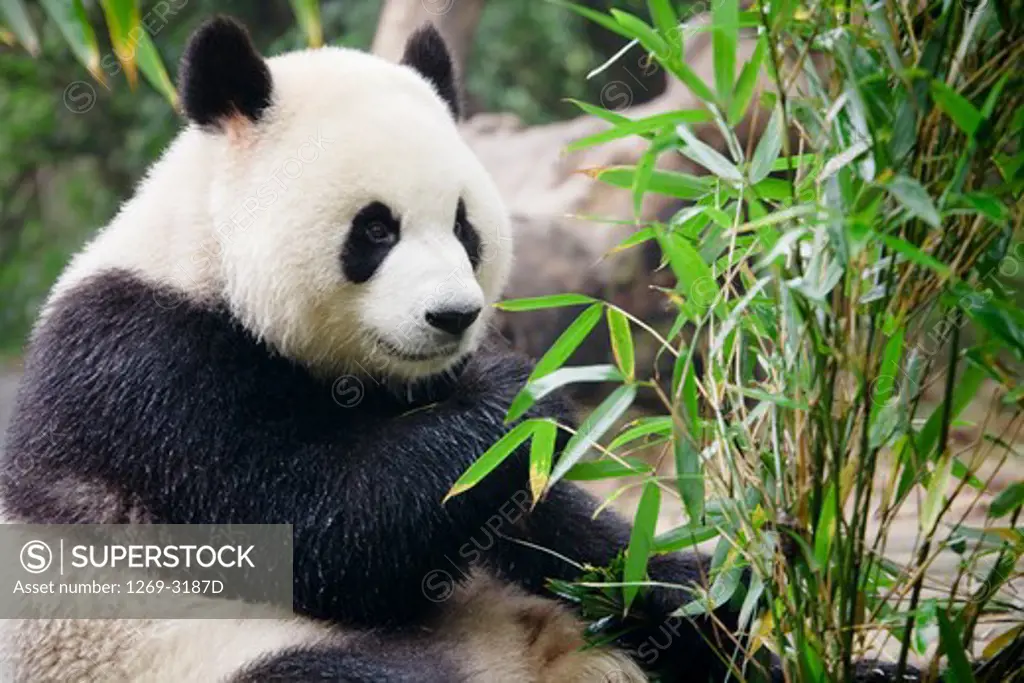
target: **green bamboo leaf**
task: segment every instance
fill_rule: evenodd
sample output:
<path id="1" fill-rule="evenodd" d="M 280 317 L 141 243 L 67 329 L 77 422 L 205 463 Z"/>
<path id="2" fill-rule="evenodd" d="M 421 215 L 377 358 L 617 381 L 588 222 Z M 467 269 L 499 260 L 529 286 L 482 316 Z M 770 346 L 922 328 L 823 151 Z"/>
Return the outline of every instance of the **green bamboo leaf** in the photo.
<path id="1" fill-rule="evenodd" d="M 944 278 L 950 277 L 951 273 L 948 266 L 926 253 L 922 251 L 914 245 L 898 237 L 890 235 L 878 234 L 878 238 L 888 247 L 892 250 L 904 256 L 910 261 L 916 264 L 933 270 Z"/>
<path id="2" fill-rule="evenodd" d="M 872 424 L 877 421 L 883 407 L 889 402 L 900 377 L 900 364 L 904 342 L 905 328 L 900 327 L 889 337 L 884 348 L 882 358 L 877 375 L 870 389 L 869 397 L 872 403 Z"/>
<path id="3" fill-rule="evenodd" d="M 642 418 L 635 421 L 617 436 L 608 446 L 609 450 L 614 451 L 626 445 L 645 437 L 653 435 L 668 436 L 671 432 L 673 423 L 671 416 L 658 416 L 654 417 Z"/>
<path id="4" fill-rule="evenodd" d="M 598 106 L 597 106 L 571 98 L 567 98 L 566 101 L 576 106 L 586 113 L 618 126 L 619 125 L 628 124 L 631 120 L 626 117 Z"/>
<path id="5" fill-rule="evenodd" d="M 968 315 L 974 323 L 992 335 L 1020 358 L 1024 358 L 1024 313 L 1017 307 L 998 300 L 990 292 L 978 292 L 961 283 L 957 283 L 953 291 L 956 305 Z"/>
<path id="6" fill-rule="evenodd" d="M 529 481 L 534 506 L 540 500 L 545 490 L 550 475 L 557 434 L 557 425 L 549 420 L 544 420 L 538 423 L 533 433 L 530 452 Z"/>
<path id="7" fill-rule="evenodd" d="M 95 33 L 89 21 L 81 0 L 41 0 L 41 3 L 51 19 L 56 23 L 75 56 L 98 82 L 105 83 L 105 76 L 100 67 L 100 53 Z"/>
<path id="8" fill-rule="evenodd" d="M 659 233 L 658 238 L 661 249 L 678 281 L 680 290 L 694 306 L 701 310 L 705 310 L 717 300 L 720 290 L 710 268 L 690 242 L 677 233 Z"/>
<path id="9" fill-rule="evenodd" d="M 680 125 L 675 129 L 687 146 L 680 151 L 686 156 L 720 178 L 738 185 L 743 183 L 742 173 L 732 163 L 716 150 L 703 142 L 685 125 Z"/>
<path id="10" fill-rule="evenodd" d="M 29 16 L 23 0 L 0 0 L 0 14 L 3 18 L 6 25 L 16 37 L 20 44 L 33 56 L 38 56 L 40 48 L 38 36 Z"/>
<path id="11" fill-rule="evenodd" d="M 318 0 L 290 0 L 291 7 L 299 24 L 307 38 L 307 44 L 312 48 L 317 48 L 323 46 L 323 33 Z"/>
<path id="12" fill-rule="evenodd" d="M 888 191 L 910 214 L 923 220 L 934 228 L 939 227 L 941 220 L 939 213 L 927 191 L 916 179 L 900 174 L 886 185 Z"/>
<path id="13" fill-rule="evenodd" d="M 692 547 L 720 535 L 720 530 L 715 526 L 700 526 L 682 525 L 655 537 L 652 550 L 656 553 L 663 553 L 674 552 Z"/>
<path id="14" fill-rule="evenodd" d="M 934 528 L 945 501 L 945 493 L 949 483 L 954 458 L 951 454 L 947 453 L 940 457 L 935 469 L 931 474 L 918 517 L 919 523 L 919 528 L 928 533 Z"/>
<path id="15" fill-rule="evenodd" d="M 703 522 L 705 497 L 705 485 L 702 460 L 699 449 L 695 447 L 690 436 L 676 430 L 673 443 L 677 477 L 677 487 L 679 491 L 688 515 L 688 520 L 691 525 L 697 525 Z"/>
<path id="16" fill-rule="evenodd" d="M 988 517 L 997 518 L 1010 513 L 1024 505 L 1024 480 L 1020 480 L 1012 483 L 1005 489 L 991 502 L 988 513 Z"/>
<path id="17" fill-rule="evenodd" d="M 596 302 L 594 298 L 580 294 L 569 293 L 537 297 L 506 300 L 496 303 L 494 307 L 511 312 L 517 312 L 590 304 Z"/>
<path id="18" fill-rule="evenodd" d="M 545 420 L 527 420 L 517 425 L 486 451 L 460 476 L 446 495 L 442 503 L 472 488 L 497 467 L 523 443 L 528 438 L 532 435 L 539 424 L 549 422 Z"/>
<path id="19" fill-rule="evenodd" d="M 650 175 L 647 185 L 648 191 L 681 199 L 692 200 L 699 199 L 714 189 L 714 182 L 713 178 L 695 176 L 671 171 L 654 170 Z M 637 168 L 630 166 L 620 166 L 618 167 L 605 167 L 583 171 L 588 175 L 607 184 L 625 189 L 632 189 Z"/>
<path id="20" fill-rule="evenodd" d="M 985 377 L 984 370 L 971 363 L 966 363 L 963 368 L 955 384 L 951 399 L 950 420 L 957 418 L 976 395 Z M 938 442 L 940 435 L 944 402 L 935 408 L 916 438 L 919 453 L 929 459 L 936 454 L 939 446 Z"/>
<path id="21" fill-rule="evenodd" d="M 638 40 L 647 51 L 656 55 L 667 57 L 669 53 L 668 44 L 654 29 L 639 18 L 627 12 L 611 8 L 610 13 L 619 25 L 626 31 L 630 38 Z"/>
<path id="22" fill-rule="evenodd" d="M 742 577 L 742 568 L 737 566 L 719 572 L 708 592 L 708 601 L 710 605 L 710 611 L 716 610 L 727 603 L 732 597 L 739 585 Z M 695 617 L 705 614 L 709 611 L 709 606 L 700 600 L 694 600 L 675 612 L 673 616 Z"/>
<path id="23" fill-rule="evenodd" d="M 586 309 L 568 326 L 537 363 L 529 379 L 533 381 L 548 374 L 561 367 L 584 340 L 600 319 L 603 306 L 601 303 L 595 303 Z"/>
<path id="24" fill-rule="evenodd" d="M 720 101 L 727 104 L 732 96 L 739 22 L 739 9 L 737 0 L 718 0 L 712 4 L 713 29 L 712 40 L 714 71 L 716 86 Z"/>
<path id="25" fill-rule="evenodd" d="M 753 388 L 740 386 L 735 388 L 736 391 L 744 396 L 792 410 L 801 410 L 806 411 L 810 410 L 809 404 L 805 401 L 790 398 L 779 393 L 769 393 L 762 390 Z"/>
<path id="26" fill-rule="evenodd" d="M 580 5 L 562 0 L 548 0 L 554 4 L 564 7 L 597 24 L 610 31 L 628 39 L 633 38 L 622 26 L 609 16 Z"/>
<path id="27" fill-rule="evenodd" d="M 958 619 L 950 621 L 949 617 L 944 609 L 938 609 L 936 613 L 939 629 L 940 641 L 948 662 L 948 668 L 944 673 L 943 679 L 949 683 L 974 683 L 975 679 L 972 668 L 963 644 L 962 630 Z"/>
<path id="28" fill-rule="evenodd" d="M 619 369 L 611 365 L 593 365 L 577 367 L 564 367 L 556 370 L 528 383 L 514 398 L 509 408 L 506 418 L 507 423 L 517 420 L 537 401 L 554 391 L 570 384 L 588 382 L 620 382 L 624 379 Z"/>
<path id="29" fill-rule="evenodd" d="M 707 110 L 692 109 L 672 111 L 634 120 L 630 120 L 603 131 L 573 141 L 566 146 L 566 151 L 572 152 L 602 144 L 633 135 L 647 136 L 671 126 L 683 123 L 697 124 L 710 122 L 714 119 Z"/>
<path id="30" fill-rule="evenodd" d="M 566 446 L 552 471 L 551 480 L 552 485 L 563 477 L 614 424 L 632 404 L 637 394 L 637 387 L 631 383 L 619 387 L 608 396 L 584 421 Z"/>
<path id="31" fill-rule="evenodd" d="M 626 553 L 623 577 L 623 583 L 633 584 L 646 580 L 647 566 L 653 543 L 660 505 L 660 490 L 655 480 L 651 479 L 645 483 L 634 521 L 629 544 Z M 635 598 L 639 589 L 639 585 L 624 585 L 623 596 L 627 611 Z"/>
<path id="32" fill-rule="evenodd" d="M 782 149 L 783 125 L 780 105 L 775 108 L 751 159 L 749 175 L 751 184 L 756 185 L 766 178 L 771 171 Z"/>
<path id="33" fill-rule="evenodd" d="M 628 381 L 633 381 L 635 368 L 635 358 L 633 341 L 629 320 L 623 312 L 616 307 L 607 306 L 607 318 L 613 355 L 620 370 Z"/>
<path id="34" fill-rule="evenodd" d="M 971 192 L 954 198 L 965 204 L 971 209 L 984 216 L 993 222 L 1000 225 L 1004 225 L 1010 217 L 1010 212 L 1006 205 L 1001 200 L 990 194 L 982 192 Z"/>
<path id="35" fill-rule="evenodd" d="M 135 87 L 138 79 L 137 72 L 137 50 L 138 40 L 137 36 L 143 33 L 138 6 L 135 0 L 100 0 L 107 26 L 110 40 L 116 56 L 124 69 L 126 77 L 131 88 Z"/>
<path id="36" fill-rule="evenodd" d="M 758 40 L 750 59 L 744 66 L 736 83 L 735 88 L 728 106 L 727 120 L 730 126 L 735 127 L 742 120 L 750 105 L 767 49 L 767 42 L 762 35 Z"/>
<path id="37" fill-rule="evenodd" d="M 833 539 L 835 535 L 836 509 L 836 488 L 834 484 L 830 484 L 825 493 L 821 506 L 820 514 L 814 529 L 814 558 L 820 566 L 827 566 L 828 560 L 831 550 Z"/>
<path id="38" fill-rule="evenodd" d="M 631 476 L 650 474 L 654 472 L 653 468 L 641 458 L 635 457 L 624 458 L 625 464 L 612 460 L 598 460 L 586 462 L 579 462 L 568 471 L 563 478 L 570 481 L 590 481 Z"/>
<path id="39" fill-rule="evenodd" d="M 648 0 L 648 7 L 655 26 L 667 41 L 678 41 L 681 35 L 678 30 L 679 24 L 679 19 L 669 0 Z"/>
<path id="40" fill-rule="evenodd" d="M 656 232 L 653 227 L 646 227 L 638 230 L 630 234 L 611 250 L 609 253 L 614 254 L 634 247 L 656 238 Z"/>
<path id="41" fill-rule="evenodd" d="M 973 137 L 977 131 L 983 119 L 981 113 L 964 97 L 943 82 L 934 79 L 931 83 L 931 93 L 936 105 L 946 113 L 961 130 Z"/>
<path id="42" fill-rule="evenodd" d="M 163 62 L 148 33 L 144 31 L 138 37 L 136 55 L 139 69 L 154 88 L 163 95 L 174 108 L 178 109 L 178 93 L 166 70 Z"/>

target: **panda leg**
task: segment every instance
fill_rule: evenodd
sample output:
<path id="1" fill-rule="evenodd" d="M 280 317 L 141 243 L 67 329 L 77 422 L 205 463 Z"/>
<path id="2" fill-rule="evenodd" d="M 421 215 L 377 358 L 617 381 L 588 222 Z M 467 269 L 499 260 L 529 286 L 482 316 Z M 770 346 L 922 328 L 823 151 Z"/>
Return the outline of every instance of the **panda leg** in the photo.
<path id="1" fill-rule="evenodd" d="M 291 648 L 263 658 L 251 664 L 232 678 L 230 683 L 428 683 L 459 683 L 465 679 L 443 654 L 429 647 L 402 646 L 390 641 L 386 643 L 366 643 L 331 646 L 326 645 Z"/>

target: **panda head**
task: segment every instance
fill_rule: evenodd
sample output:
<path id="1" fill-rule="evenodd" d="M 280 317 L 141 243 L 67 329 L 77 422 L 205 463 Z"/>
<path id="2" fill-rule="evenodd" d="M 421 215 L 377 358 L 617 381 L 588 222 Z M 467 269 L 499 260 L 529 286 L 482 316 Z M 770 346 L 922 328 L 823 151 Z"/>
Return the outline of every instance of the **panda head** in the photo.
<path id="1" fill-rule="evenodd" d="M 320 374 L 364 373 L 407 381 L 442 373 L 474 350 L 481 340 L 491 309 L 507 278 L 511 255 L 509 224 L 503 204 L 490 177 L 459 134 L 455 76 L 448 50 L 436 30 L 426 26 L 409 39 L 400 65 L 354 50 L 331 47 L 289 53 L 264 60 L 256 51 L 245 29 L 233 20 L 217 17 L 197 29 L 183 56 L 179 87 L 183 108 L 207 155 L 210 205 L 224 297 L 241 324 L 285 356 Z"/>

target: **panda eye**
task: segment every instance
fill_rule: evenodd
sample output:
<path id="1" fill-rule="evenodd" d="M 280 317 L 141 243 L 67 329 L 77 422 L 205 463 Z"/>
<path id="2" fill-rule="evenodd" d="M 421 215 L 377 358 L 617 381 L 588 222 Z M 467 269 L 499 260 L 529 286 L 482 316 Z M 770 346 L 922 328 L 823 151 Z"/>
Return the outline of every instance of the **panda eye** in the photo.
<path id="1" fill-rule="evenodd" d="M 395 237 L 394 233 L 389 226 L 381 222 L 373 222 L 366 227 L 365 232 L 368 239 L 373 243 L 382 245 L 392 243 Z"/>
<path id="2" fill-rule="evenodd" d="M 374 201 L 360 209 L 352 219 L 350 229 L 341 250 L 340 259 L 344 276 L 353 283 L 365 282 L 375 273 L 395 245 L 399 242 L 401 234 L 400 222 L 390 208 L 379 201 Z"/>
<path id="3" fill-rule="evenodd" d="M 467 253 L 470 263 L 474 270 L 478 268 L 481 258 L 481 241 L 478 234 L 472 225 L 468 220 L 464 202 L 460 199 L 457 209 L 454 231 L 455 236 L 463 246 Z"/>

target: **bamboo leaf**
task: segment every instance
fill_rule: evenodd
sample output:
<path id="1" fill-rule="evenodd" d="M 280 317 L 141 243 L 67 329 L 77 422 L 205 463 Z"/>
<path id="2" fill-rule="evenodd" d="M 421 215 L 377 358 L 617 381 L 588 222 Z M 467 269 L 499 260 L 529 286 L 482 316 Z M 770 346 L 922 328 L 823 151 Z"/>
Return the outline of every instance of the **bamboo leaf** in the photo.
<path id="1" fill-rule="evenodd" d="M 716 88 L 721 102 L 728 104 L 732 95 L 739 21 L 739 10 L 737 0 L 718 0 L 712 4 L 713 33 L 712 38 L 713 60 Z"/>
<path id="2" fill-rule="evenodd" d="M 754 51 L 750 59 L 744 66 L 736 83 L 735 89 L 728 106 L 727 120 L 730 126 L 738 125 L 749 108 L 767 49 L 766 39 L 762 36 L 758 40 Z"/>
<path id="3" fill-rule="evenodd" d="M 943 263 L 901 238 L 889 235 L 880 234 L 878 237 L 885 245 L 894 251 L 904 256 L 910 261 L 916 264 L 933 270 L 941 276 L 947 279 L 951 274 L 949 268 Z"/>
<path id="4" fill-rule="evenodd" d="M 655 26 L 667 41 L 678 40 L 679 34 L 678 29 L 679 21 L 678 17 L 669 0 L 648 0 L 648 7 Z"/>
<path id="5" fill-rule="evenodd" d="M 593 10 L 575 3 L 567 2 L 563 0 L 548 0 L 554 4 L 564 7 L 595 23 L 612 32 L 631 40 L 634 37 L 612 18 L 605 14 Z"/>
<path id="6" fill-rule="evenodd" d="M 635 385 L 628 384 L 619 387 L 608 396 L 584 421 L 564 449 L 553 470 L 551 477 L 552 485 L 563 477 L 613 425 L 631 406 L 636 397 L 637 389 Z"/>
<path id="7" fill-rule="evenodd" d="M 517 312 L 554 308 L 595 303 L 595 299 L 586 295 L 569 293 L 530 298 L 524 298 L 507 300 L 496 303 L 496 307 L 504 311 Z"/>
<path id="8" fill-rule="evenodd" d="M 783 127 L 781 113 L 781 106 L 777 106 L 774 111 L 758 143 L 750 163 L 749 177 L 751 185 L 757 185 L 768 176 L 779 156 L 782 146 Z"/>
<path id="9" fill-rule="evenodd" d="M 700 526 L 682 525 L 657 536 L 654 540 L 653 551 L 657 553 L 674 552 L 692 547 L 720 535 L 720 530 L 715 526 Z"/>
<path id="10" fill-rule="evenodd" d="M 606 365 L 594 365 L 577 367 L 563 367 L 542 376 L 535 380 L 529 382 L 514 398 L 509 408 L 506 418 L 507 423 L 517 420 L 538 401 L 554 391 L 570 384 L 586 382 L 608 382 L 613 381 L 620 382 L 624 379 L 622 374 L 616 366 Z"/>
<path id="11" fill-rule="evenodd" d="M 936 613 L 939 629 L 940 641 L 948 662 L 948 668 L 944 674 L 944 679 L 949 683 L 974 683 L 975 678 L 962 641 L 962 631 L 959 624 L 959 620 L 951 621 L 945 610 L 939 608 Z"/>
<path id="12" fill-rule="evenodd" d="M 1001 650 L 1008 646 L 1018 637 L 1024 634 L 1024 624 L 1012 628 L 996 637 L 987 644 L 982 652 L 982 658 L 986 660 L 990 660 L 999 654 Z"/>
<path id="13" fill-rule="evenodd" d="M 568 326 L 537 363 L 530 377 L 531 382 L 550 373 L 562 366 L 587 336 L 600 319 L 603 305 L 596 302 L 586 309 Z"/>
<path id="14" fill-rule="evenodd" d="M 660 507 L 660 490 L 655 480 L 651 479 L 645 483 L 634 521 L 629 544 L 626 553 L 623 580 L 625 584 L 633 584 L 646 580 L 647 566 L 654 539 L 654 533 Z M 627 610 L 634 600 L 639 589 L 639 585 L 624 585 L 623 590 L 624 603 Z"/>
<path id="15" fill-rule="evenodd" d="M 137 54 L 138 36 L 143 33 L 138 7 L 135 0 L 99 0 L 103 10 L 111 43 L 116 56 L 123 68 L 130 87 L 134 88 L 137 83 Z"/>
<path id="16" fill-rule="evenodd" d="M 704 261 L 697 250 L 683 237 L 675 233 L 663 233 L 658 236 L 659 243 L 679 284 L 680 291 L 700 310 L 704 310 L 714 303 L 719 295 L 719 288 L 710 268 Z"/>
<path id="17" fill-rule="evenodd" d="M 620 125 L 629 123 L 631 119 L 601 107 L 568 97 L 566 100 L 586 113 L 594 116 L 615 125 Z"/>
<path id="18" fill-rule="evenodd" d="M 716 150 L 703 142 L 685 125 L 680 125 L 675 129 L 687 146 L 681 150 L 683 154 L 720 178 L 727 180 L 738 185 L 743 183 L 743 176 L 732 163 Z"/>
<path id="19" fill-rule="evenodd" d="M 100 67 L 100 53 L 96 36 L 87 16 L 81 0 L 40 0 L 43 6 L 52 20 L 56 23 L 75 56 L 98 82 L 106 83 L 105 75 Z"/>
<path id="20" fill-rule="evenodd" d="M 732 597 L 739 585 L 742 575 L 742 567 L 733 567 L 719 572 L 708 592 L 708 600 L 710 606 L 698 600 L 692 601 L 672 614 L 680 616 L 694 617 L 706 614 L 710 610 L 716 610 L 727 603 Z"/>
<path id="21" fill-rule="evenodd" d="M 1005 489 L 991 502 L 988 513 L 988 517 L 997 518 L 1010 513 L 1024 505 L 1024 480 L 1012 483 Z"/>
<path id="22" fill-rule="evenodd" d="M 598 460 L 586 462 L 578 462 L 567 472 L 563 478 L 570 481 L 589 481 L 630 476 L 650 474 L 655 470 L 641 458 L 624 458 L 626 465 L 614 460 Z"/>
<path id="23" fill-rule="evenodd" d="M 633 381 L 635 368 L 635 358 L 633 342 L 629 319 L 617 307 L 607 306 L 607 318 L 613 355 L 620 370 L 628 381 Z"/>
<path id="24" fill-rule="evenodd" d="M 138 37 L 136 55 L 139 68 L 150 84 L 168 100 L 172 107 L 178 109 L 178 96 L 176 88 L 170 79 L 160 56 L 148 33 L 144 31 Z"/>
<path id="25" fill-rule="evenodd" d="M 973 137 L 977 131 L 983 119 L 981 113 L 964 97 L 940 80 L 932 80 L 931 85 L 931 93 L 936 105 L 946 113 L 961 130 Z"/>
<path id="26" fill-rule="evenodd" d="M 534 506 L 539 501 L 545 490 L 550 475 L 557 433 L 557 425 L 549 420 L 544 420 L 538 423 L 533 433 L 530 452 L 529 480 L 533 502 Z"/>
<path id="27" fill-rule="evenodd" d="M 713 120 L 712 115 L 705 110 L 692 109 L 668 112 L 634 120 L 629 119 L 607 130 L 575 140 L 566 146 L 566 151 L 570 152 L 602 144 L 633 135 L 648 135 L 665 128 L 683 123 L 707 123 Z"/>
<path id="28" fill-rule="evenodd" d="M 609 450 L 614 451 L 630 443 L 651 435 L 668 436 L 672 430 L 672 418 L 668 416 L 653 416 L 655 417 L 642 418 L 638 420 L 618 435 L 608 446 Z"/>
<path id="29" fill-rule="evenodd" d="M 713 179 L 675 172 L 659 170 L 655 169 L 648 179 L 647 191 L 683 199 L 698 199 L 713 190 Z M 635 167 L 624 166 L 593 169 L 583 171 L 588 175 L 605 183 L 625 189 L 632 189 L 636 171 Z"/>
<path id="30" fill-rule="evenodd" d="M 918 517 L 919 523 L 919 528 L 928 533 L 934 528 L 945 501 L 945 494 L 950 478 L 953 460 L 953 456 L 948 453 L 941 457 L 935 469 L 930 475 L 930 479 Z"/>
<path id="31" fill-rule="evenodd" d="M 893 196 L 910 214 L 923 220 L 933 227 L 938 228 L 941 221 L 940 216 L 926 189 L 917 180 L 901 174 L 888 183 L 886 187 Z"/>
<path id="32" fill-rule="evenodd" d="M 6 25 L 17 38 L 20 44 L 33 56 L 38 56 L 40 48 L 38 36 L 22 0 L 0 0 L 0 14 L 3 18 Z"/>
<path id="33" fill-rule="evenodd" d="M 664 39 L 650 26 L 636 16 L 622 10 L 611 9 L 610 13 L 615 20 L 627 33 L 630 38 L 638 40 L 648 52 L 667 57 L 669 52 L 668 45 Z"/>
<path id="34" fill-rule="evenodd" d="M 538 424 L 548 422 L 545 420 L 527 420 L 517 425 L 486 451 L 460 476 L 446 495 L 442 503 L 472 488 L 497 467 L 523 443 L 528 438 L 533 434 Z"/>
<path id="35" fill-rule="evenodd" d="M 306 36 L 309 47 L 318 48 L 323 45 L 323 33 L 318 0 L 290 0 L 291 7 L 301 28 Z"/>
<path id="36" fill-rule="evenodd" d="M 673 446 L 677 475 L 677 487 L 679 491 L 688 515 L 688 520 L 691 525 L 697 525 L 703 522 L 705 497 L 705 486 L 703 468 L 700 452 L 691 441 L 689 436 L 676 432 Z"/>

